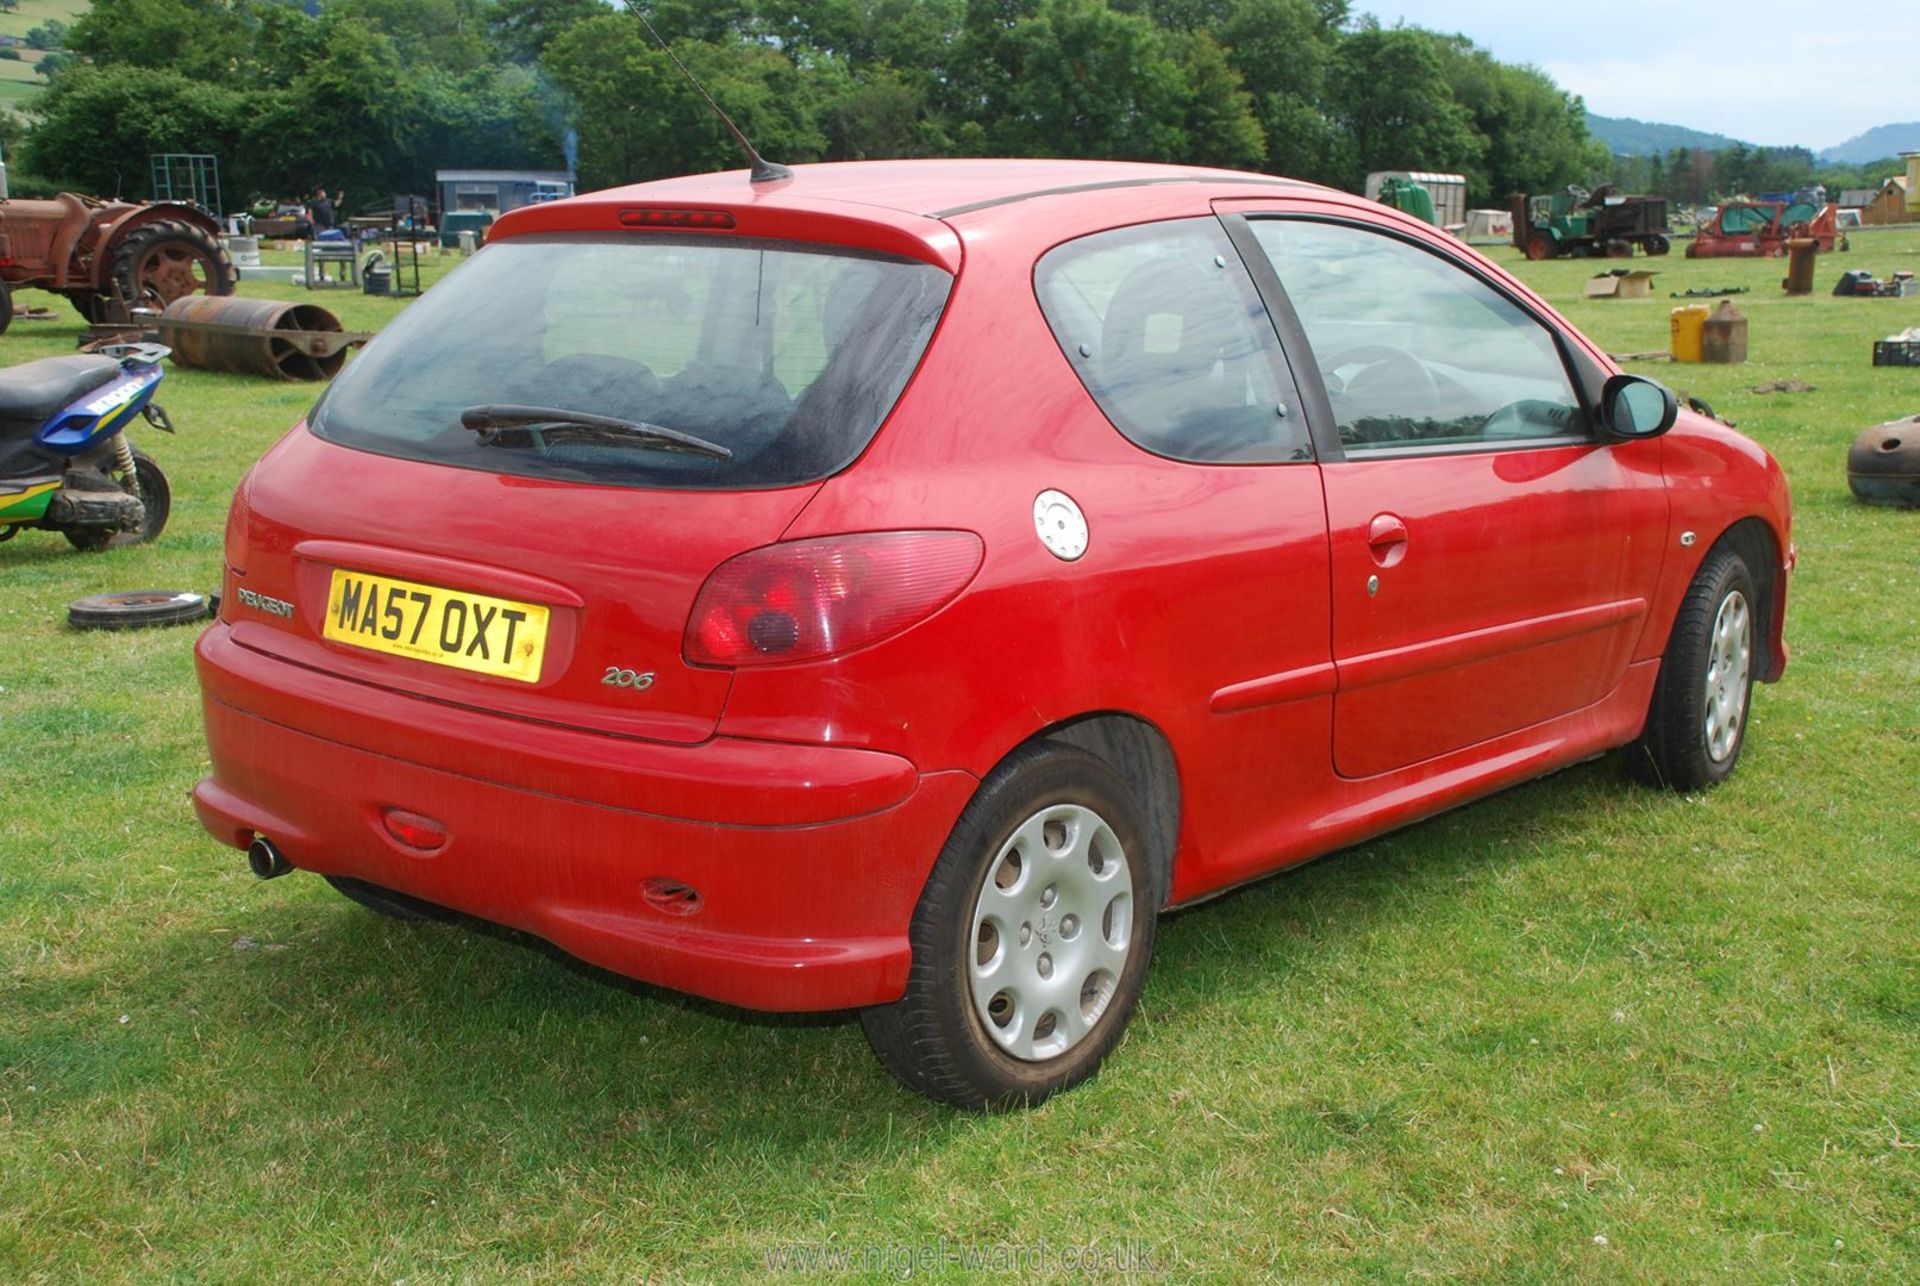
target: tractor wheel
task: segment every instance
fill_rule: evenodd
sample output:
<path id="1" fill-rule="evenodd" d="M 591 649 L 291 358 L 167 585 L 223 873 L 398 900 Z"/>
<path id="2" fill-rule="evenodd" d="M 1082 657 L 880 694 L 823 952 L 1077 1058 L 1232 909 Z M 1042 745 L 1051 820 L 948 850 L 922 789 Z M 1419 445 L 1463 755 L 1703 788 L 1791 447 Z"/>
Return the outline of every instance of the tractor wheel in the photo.
<path id="1" fill-rule="evenodd" d="M 1532 261 L 1542 261 L 1554 257 L 1555 247 L 1550 237 L 1543 233 L 1535 233 L 1529 238 L 1526 248 L 1527 258 Z"/>
<path id="2" fill-rule="evenodd" d="M 237 275 L 224 246 L 212 235 L 189 223 L 177 220 L 161 220 L 139 226 L 124 236 L 113 250 L 108 278 L 130 306 L 158 310 L 189 294 L 232 295 Z"/>
<path id="3" fill-rule="evenodd" d="M 10 325 L 13 318 L 13 306 L 11 289 L 4 281 L 0 279 L 0 334 L 4 334 Z"/>
<path id="4" fill-rule="evenodd" d="M 1663 236 L 1654 235 L 1647 238 L 1642 244 L 1646 253 L 1651 256 L 1665 256 L 1670 252 L 1671 246 L 1669 239 Z"/>
<path id="5" fill-rule="evenodd" d="M 1606 255 L 1610 258 L 1630 258 L 1634 250 L 1631 242 L 1616 239 L 1607 242 L 1605 248 Z"/>
<path id="6" fill-rule="evenodd" d="M 97 292 L 86 290 L 71 290 L 63 293 L 85 321 L 92 325 L 99 324 L 107 319 L 107 297 Z"/>

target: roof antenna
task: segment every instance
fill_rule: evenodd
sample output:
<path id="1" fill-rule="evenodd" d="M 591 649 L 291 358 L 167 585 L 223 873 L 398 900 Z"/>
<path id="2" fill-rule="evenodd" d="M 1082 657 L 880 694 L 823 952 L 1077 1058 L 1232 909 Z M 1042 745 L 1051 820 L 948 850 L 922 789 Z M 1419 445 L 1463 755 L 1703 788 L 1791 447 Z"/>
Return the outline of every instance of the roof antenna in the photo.
<path id="1" fill-rule="evenodd" d="M 794 177 L 793 171 L 787 166 L 764 159 L 742 131 L 697 80 L 647 18 L 634 4 L 632 0 L 624 0 L 624 6 L 634 15 L 661 46 L 678 70 L 683 74 L 743 148 L 751 161 L 750 182 L 757 184 Z"/>

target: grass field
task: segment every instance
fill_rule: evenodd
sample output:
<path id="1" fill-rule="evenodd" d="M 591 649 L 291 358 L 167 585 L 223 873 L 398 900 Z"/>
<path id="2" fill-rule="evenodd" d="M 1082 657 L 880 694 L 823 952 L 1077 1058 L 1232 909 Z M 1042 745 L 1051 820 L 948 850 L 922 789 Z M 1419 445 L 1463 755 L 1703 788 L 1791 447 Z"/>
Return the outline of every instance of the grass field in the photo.
<path id="1" fill-rule="evenodd" d="M 626 984 L 502 932 L 384 922 L 304 875 L 263 885 L 197 827 L 186 794 L 205 769 L 188 629 L 115 636 L 68 633 L 64 604 L 106 588 L 216 586 L 226 499 L 242 470 L 308 406 L 315 389 L 173 369 L 162 392 L 181 434 L 141 437 L 175 480 L 174 523 L 157 545 L 88 557 L 39 532 L 0 547 L 0 728 L 11 757 L 0 813 L 0 1281 L 156 1278 L 425 1281 L 747 1278 L 774 1267 L 895 1279 L 915 1265 L 956 1280 L 995 1266 L 1072 1278 L 1079 1247 L 1096 1268 L 1152 1270 L 1168 1279 L 1465 1277 L 1508 1280 L 1915 1280 L 1920 1250 L 1920 514 L 1867 509 L 1848 499 L 1842 462 L 1856 430 L 1920 408 L 1920 370 L 1871 370 L 1869 341 L 1920 321 L 1920 303 L 1827 297 L 1838 267 L 1920 268 L 1920 231 L 1856 235 L 1852 254 L 1823 261 L 1816 297 L 1781 298 L 1782 262 L 1662 260 L 1654 301 L 1582 301 L 1589 262 L 1515 266 L 1613 352 L 1664 348 L 1671 289 L 1749 285 L 1752 361 L 1735 368 L 1637 367 L 1701 396 L 1780 456 L 1795 485 L 1798 548 L 1786 681 L 1758 693 L 1746 761 L 1725 789 L 1685 798 L 1630 787 L 1612 758 L 1565 772 L 1169 919 L 1137 1022 L 1102 1077 L 1034 1112 L 987 1118 L 952 1113 L 896 1088 L 848 1018 L 769 1020 Z M 70 350 L 79 326 L 67 313 L 0 338 L 6 363 Z M 402 305 L 343 294 L 317 297 L 355 326 L 375 326 Z M 1791 376 L 1818 391 L 1761 397 L 1750 386 Z"/>

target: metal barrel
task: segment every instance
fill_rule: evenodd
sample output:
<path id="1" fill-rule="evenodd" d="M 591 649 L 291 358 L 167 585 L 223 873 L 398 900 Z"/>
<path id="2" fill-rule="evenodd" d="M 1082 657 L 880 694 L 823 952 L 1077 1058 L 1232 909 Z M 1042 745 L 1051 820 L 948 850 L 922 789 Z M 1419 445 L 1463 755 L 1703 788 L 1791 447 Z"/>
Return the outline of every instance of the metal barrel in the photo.
<path id="1" fill-rule="evenodd" d="M 226 296 L 188 295 L 168 304 L 158 322 L 160 341 L 172 349 L 175 362 L 200 369 L 264 375 L 280 379 L 327 380 L 337 374 L 345 362 L 346 348 L 332 341 L 316 343 L 300 337 L 343 332 L 339 318 L 318 305 Z"/>

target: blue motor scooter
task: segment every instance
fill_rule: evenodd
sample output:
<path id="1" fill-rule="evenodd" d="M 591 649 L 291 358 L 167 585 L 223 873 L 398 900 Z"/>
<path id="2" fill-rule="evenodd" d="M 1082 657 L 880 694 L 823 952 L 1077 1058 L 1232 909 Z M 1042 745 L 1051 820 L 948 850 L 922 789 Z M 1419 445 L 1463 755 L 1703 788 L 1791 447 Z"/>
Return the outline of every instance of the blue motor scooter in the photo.
<path id="1" fill-rule="evenodd" d="M 164 529 L 170 509 L 170 489 L 165 475 L 150 457 L 133 447 L 125 430 L 140 416 L 157 428 L 172 434 L 172 422 L 152 399 L 165 374 L 161 364 L 171 350 L 155 343 L 104 346 L 97 355 L 44 358 L 0 371 L 0 542 L 29 527 L 61 532 L 78 549 L 91 551 L 152 540 Z"/>

